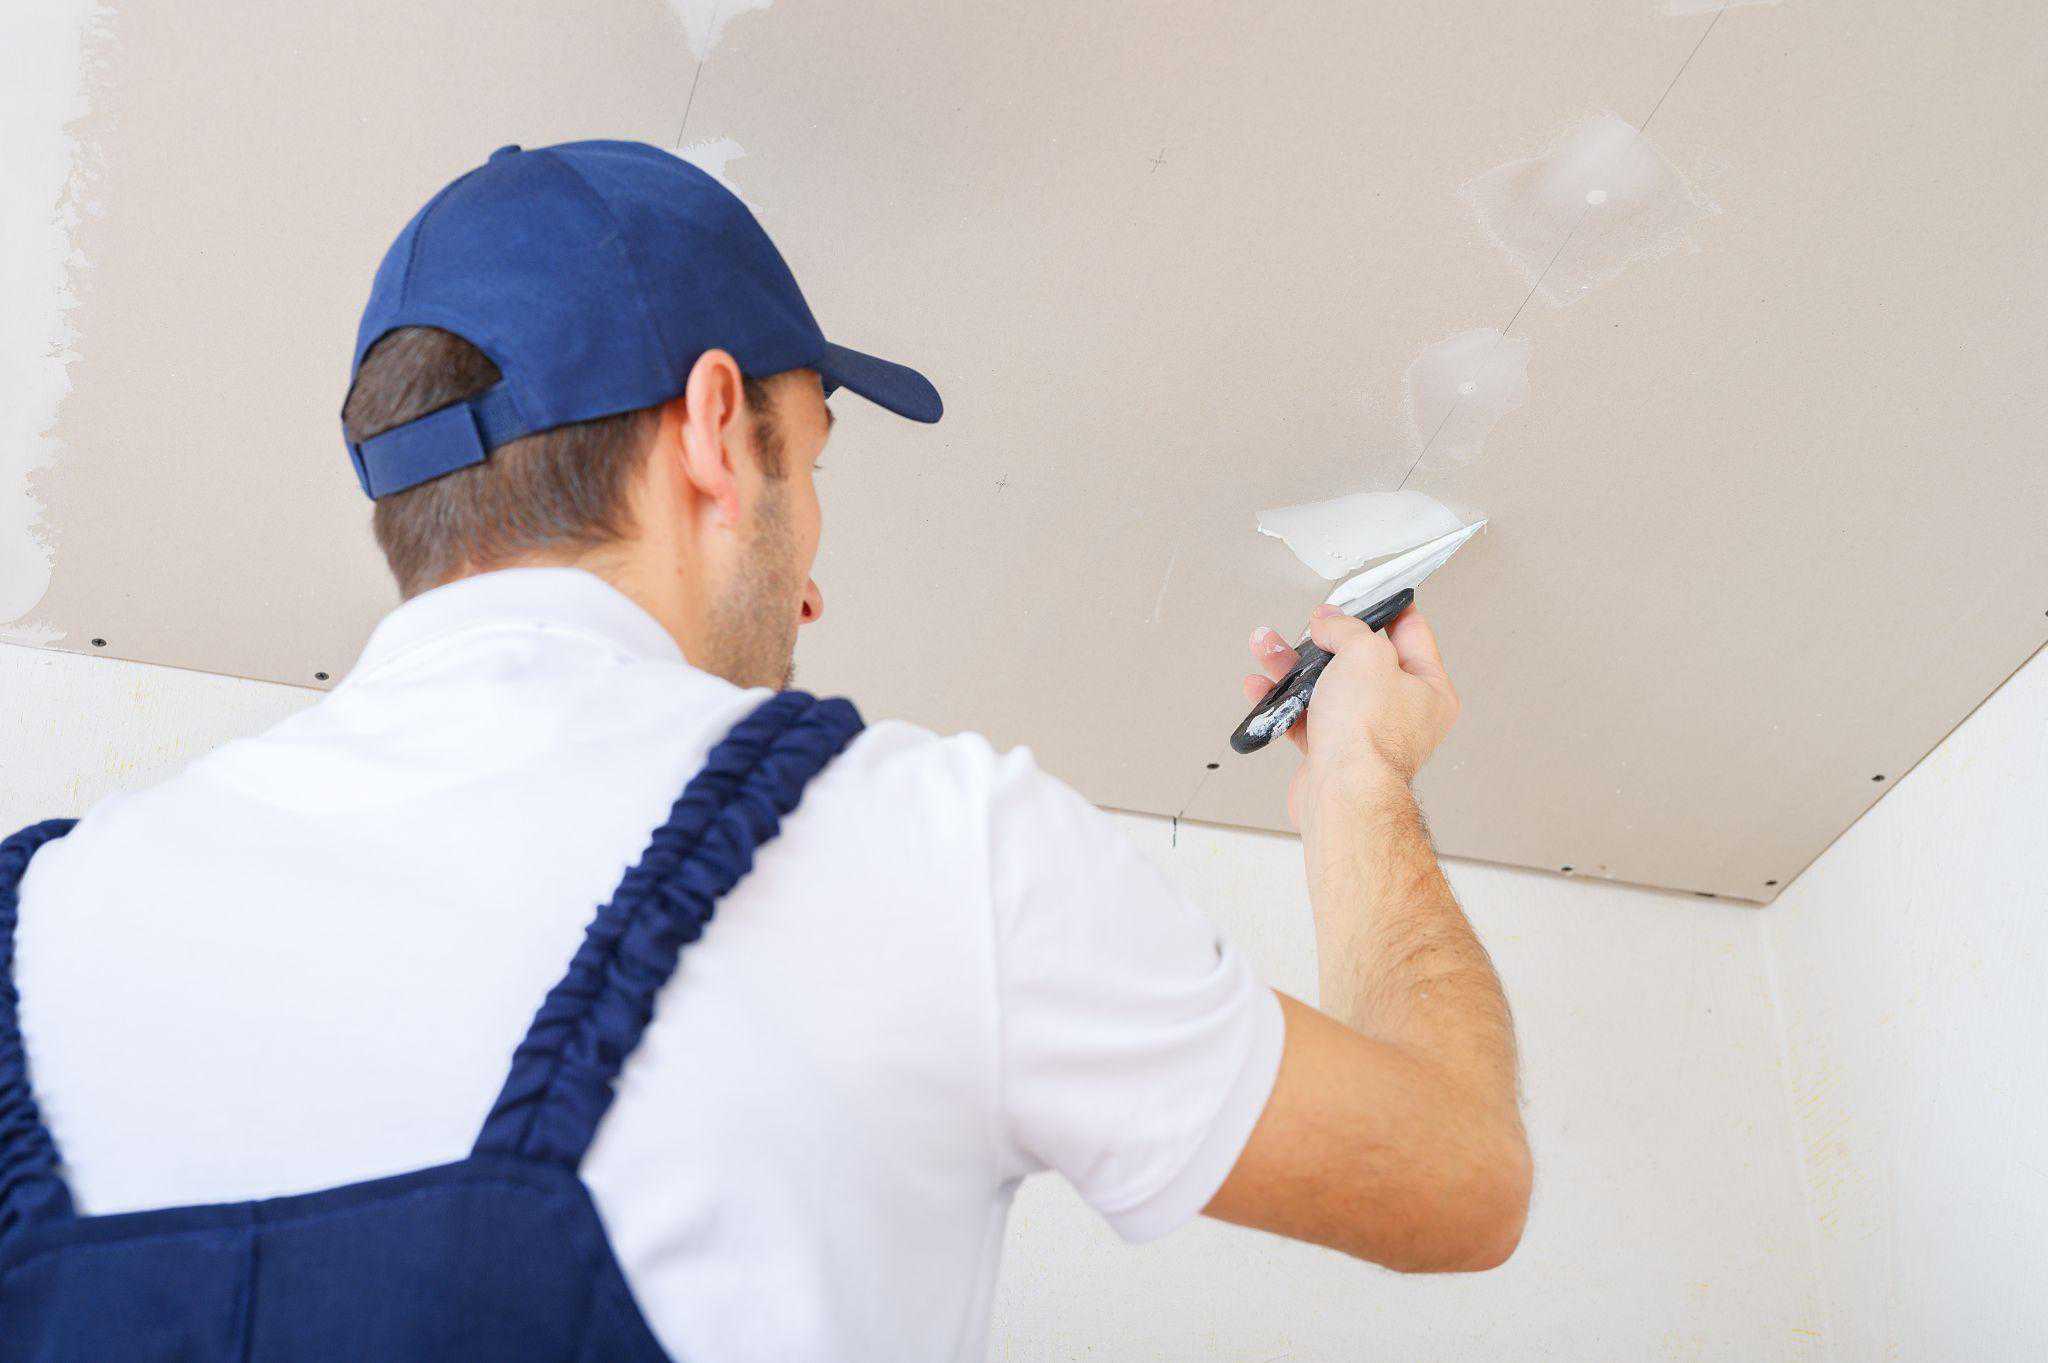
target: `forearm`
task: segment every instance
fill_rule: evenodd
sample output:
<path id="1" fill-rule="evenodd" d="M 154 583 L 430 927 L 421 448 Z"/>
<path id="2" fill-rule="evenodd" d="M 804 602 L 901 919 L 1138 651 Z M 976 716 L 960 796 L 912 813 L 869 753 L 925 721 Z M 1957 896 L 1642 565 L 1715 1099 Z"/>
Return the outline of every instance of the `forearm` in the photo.
<path id="1" fill-rule="evenodd" d="M 1315 643 L 1331 653 L 1303 731 L 1289 735 L 1305 756 L 1289 792 L 1289 812 L 1301 832 L 1318 932 L 1322 1008 L 1282 999 L 1287 1038 L 1272 1095 L 1236 1166 L 1209 1208 L 1211 1214 L 1323 1244 L 1406 1271 L 1485 1269 L 1505 1261 L 1520 1240 L 1528 1210 L 1533 1164 L 1519 1117 L 1514 1032 L 1500 982 L 1442 874 L 1407 783 L 1455 722 L 1459 705 L 1428 626 L 1412 608 L 1379 633 L 1340 611 L 1319 606 L 1310 623 Z M 1246 697 L 1256 702 L 1299 660 L 1271 630 L 1260 630 L 1250 645 L 1267 677 L 1247 679 Z"/>
<path id="2" fill-rule="evenodd" d="M 1304 802 L 1303 837 L 1318 938 L 1322 1009 L 1362 1033 L 1400 1046 L 1440 1068 L 1446 1081 L 1518 1129 L 1516 1049 L 1508 1004 L 1489 957 L 1457 904 L 1438 863 L 1419 810 L 1405 782 L 1389 771 L 1311 785 Z"/>

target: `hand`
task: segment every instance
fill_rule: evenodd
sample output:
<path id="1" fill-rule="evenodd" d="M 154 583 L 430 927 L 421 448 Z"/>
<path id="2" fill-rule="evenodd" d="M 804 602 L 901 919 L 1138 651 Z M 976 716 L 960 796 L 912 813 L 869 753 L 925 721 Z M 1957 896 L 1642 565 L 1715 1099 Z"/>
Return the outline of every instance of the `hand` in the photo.
<path id="1" fill-rule="evenodd" d="M 1332 606 L 1322 605 L 1311 614 L 1310 633 L 1316 643 L 1334 655 L 1320 677 L 1307 714 L 1288 733 L 1305 758 L 1289 787 L 1289 818 L 1300 827 L 1303 797 L 1318 789 L 1355 783 L 1409 782 L 1453 726 L 1461 705 L 1443 666 L 1432 631 L 1420 613 L 1411 606 L 1381 634 Z M 1263 626 L 1252 634 L 1251 652 L 1266 675 L 1244 678 L 1245 697 L 1255 704 L 1295 665 L 1298 655 L 1275 630 Z"/>

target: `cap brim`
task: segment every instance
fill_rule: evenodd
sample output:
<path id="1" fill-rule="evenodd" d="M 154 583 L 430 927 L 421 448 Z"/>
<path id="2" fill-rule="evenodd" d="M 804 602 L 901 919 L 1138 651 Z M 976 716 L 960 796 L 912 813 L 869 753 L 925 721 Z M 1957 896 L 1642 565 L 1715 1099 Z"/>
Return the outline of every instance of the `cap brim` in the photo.
<path id="1" fill-rule="evenodd" d="M 826 394 L 841 386 L 896 414 L 918 422 L 931 423 L 939 421 L 944 408 L 938 391 L 922 374 L 902 365 L 829 343 L 816 366 Z"/>

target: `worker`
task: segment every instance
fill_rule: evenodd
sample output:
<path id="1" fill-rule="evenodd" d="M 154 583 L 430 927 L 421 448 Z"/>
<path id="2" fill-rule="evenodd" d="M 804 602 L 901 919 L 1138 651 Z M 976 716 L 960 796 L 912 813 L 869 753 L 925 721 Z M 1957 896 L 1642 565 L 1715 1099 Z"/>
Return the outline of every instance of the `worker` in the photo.
<path id="1" fill-rule="evenodd" d="M 428 200 L 383 257 L 360 322 L 341 424 L 401 599 L 331 693 L 264 732 L 211 750 L 164 782 L 22 830 L 1 844 L 0 1069 L 0 1360 L 951 1360 L 983 1357 L 1007 1211 L 1020 1179 L 1053 1169 L 1127 1241 L 1150 1241 L 1204 1213 L 1410 1271 L 1488 1269 L 1509 1257 L 1522 1233 L 1531 1181 L 1509 1011 L 1498 978 L 1446 885 L 1409 786 L 1459 709 L 1427 623 L 1412 609 L 1382 635 L 1325 607 L 1310 632 L 1334 657 L 1313 698 L 1289 795 L 1318 930 L 1320 1008 L 1277 994 L 1096 810 L 1020 750 L 861 717 L 850 703 L 790 690 L 797 629 L 820 619 L 818 470 L 842 388 L 914 422 L 940 419 L 940 395 L 918 372 L 826 341 L 789 269 L 749 210 L 710 175 L 653 146 L 597 140 L 495 154 Z M 1293 650 L 1260 630 L 1247 700 L 1287 671 Z M 256 374 L 217 375 L 248 404 L 278 401 Z M 881 636 L 863 646 L 915 667 L 922 640 Z M 220 486 L 221 534 L 252 507 Z"/>

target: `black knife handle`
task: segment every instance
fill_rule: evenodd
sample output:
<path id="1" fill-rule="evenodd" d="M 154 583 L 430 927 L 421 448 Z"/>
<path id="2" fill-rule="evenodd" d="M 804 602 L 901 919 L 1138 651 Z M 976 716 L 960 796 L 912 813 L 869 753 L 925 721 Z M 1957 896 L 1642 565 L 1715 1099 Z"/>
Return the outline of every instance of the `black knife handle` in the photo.
<path id="1" fill-rule="evenodd" d="M 1253 753 L 1290 730 L 1308 709 L 1316 683 L 1333 656 L 1309 639 L 1301 645 L 1297 663 L 1255 706 L 1230 736 L 1230 748 L 1241 754 Z M 1355 615 L 1375 631 L 1382 630 L 1413 603 L 1414 589 L 1405 588 Z M 1263 718 L 1275 711 L 1283 712 L 1269 720 Z"/>

